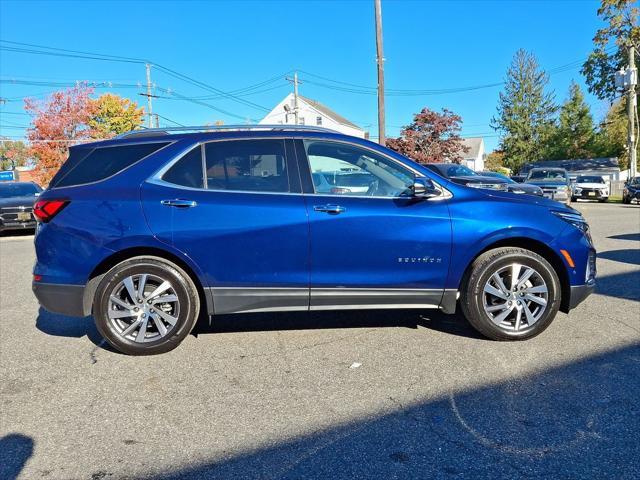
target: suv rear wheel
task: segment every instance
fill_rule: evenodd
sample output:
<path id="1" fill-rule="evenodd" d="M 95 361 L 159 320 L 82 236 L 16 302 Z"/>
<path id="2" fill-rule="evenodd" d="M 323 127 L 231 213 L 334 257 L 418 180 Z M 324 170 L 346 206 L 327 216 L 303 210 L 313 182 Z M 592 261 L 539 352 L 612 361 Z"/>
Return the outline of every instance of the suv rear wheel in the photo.
<path id="1" fill-rule="evenodd" d="M 561 299 L 561 288 L 557 274 L 548 261 L 536 253 L 522 248 L 504 247 L 488 251 L 476 258 L 462 287 L 461 298 L 461 306 L 465 316 L 474 328 L 487 337 L 497 340 L 522 340 L 536 336 L 546 329 L 555 317 L 559 308 Z"/>
<path id="2" fill-rule="evenodd" d="M 98 286 L 94 300 L 94 316 L 98 330 L 113 347 L 124 353 L 132 355 L 146 355 L 163 353 L 173 349 L 189 334 L 197 320 L 200 306 L 198 292 L 189 275 L 176 265 L 166 260 L 156 257 L 141 256 L 126 260 L 112 268 L 104 277 Z"/>

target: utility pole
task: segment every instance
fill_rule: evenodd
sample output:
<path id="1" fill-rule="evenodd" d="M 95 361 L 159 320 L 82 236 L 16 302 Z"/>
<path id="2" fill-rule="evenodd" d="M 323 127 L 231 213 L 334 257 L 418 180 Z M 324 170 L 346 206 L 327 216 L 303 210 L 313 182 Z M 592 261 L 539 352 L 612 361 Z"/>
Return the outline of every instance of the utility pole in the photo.
<path id="1" fill-rule="evenodd" d="M 146 71 L 147 89 L 146 94 L 148 102 L 148 127 L 153 129 L 152 114 L 152 106 L 151 73 L 151 64 L 146 63 Z"/>
<path id="2" fill-rule="evenodd" d="M 378 143 L 384 146 L 386 144 L 385 125 L 385 110 L 384 87 L 384 62 L 382 30 L 381 0 L 374 0 L 376 36 L 377 66 L 378 88 Z"/>
<path id="3" fill-rule="evenodd" d="M 293 83 L 294 89 L 294 106 L 293 111 L 295 124 L 298 125 L 299 121 L 299 114 L 298 91 L 298 87 L 299 83 L 298 76 L 297 72 L 294 72 L 293 79 L 289 77 L 286 77 L 286 80 Z M 288 113 L 286 113 L 284 117 L 288 117 Z"/>
<path id="4" fill-rule="evenodd" d="M 627 105 L 627 109 L 629 125 L 628 134 L 629 155 L 630 169 L 630 176 L 634 178 L 637 174 L 637 142 L 635 132 L 635 125 L 637 114 L 636 85 L 637 85 L 637 71 L 635 65 L 635 50 L 633 45 L 629 45 L 629 79 Z"/>

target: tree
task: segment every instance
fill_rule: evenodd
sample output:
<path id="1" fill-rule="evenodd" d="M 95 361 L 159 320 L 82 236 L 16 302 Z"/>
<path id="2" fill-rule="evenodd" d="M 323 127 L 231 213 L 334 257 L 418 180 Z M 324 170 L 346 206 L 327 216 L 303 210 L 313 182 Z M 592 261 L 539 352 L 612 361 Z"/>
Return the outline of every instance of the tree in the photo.
<path id="1" fill-rule="evenodd" d="M 10 170 L 16 167 L 23 166 L 28 163 L 30 158 L 28 145 L 21 141 L 2 140 L 0 143 L 0 170 Z"/>
<path id="2" fill-rule="evenodd" d="M 594 125 L 589 105 L 586 103 L 584 95 L 578 84 L 572 82 L 569 91 L 569 96 L 560 108 L 559 124 L 550 138 L 546 157 L 550 159 L 569 159 L 590 158 L 594 157 L 595 137 Z"/>
<path id="3" fill-rule="evenodd" d="M 110 138 L 116 135 L 130 131 L 140 127 L 143 122 L 144 112 L 144 108 L 138 108 L 137 103 L 114 94 L 106 93 L 96 99 L 90 99 L 91 117 L 88 122 L 88 125 L 91 130 L 91 137 L 99 139 Z"/>
<path id="4" fill-rule="evenodd" d="M 505 153 L 505 166 L 518 171 L 523 164 L 539 159 L 554 126 L 554 115 L 557 110 L 552 93 L 546 93 L 545 89 L 548 84 L 548 75 L 539 68 L 537 60 L 533 55 L 521 49 L 516 52 L 507 73 L 504 90 L 500 92 L 497 110 L 497 116 L 492 118 L 491 126 L 501 134 L 500 149 Z"/>
<path id="5" fill-rule="evenodd" d="M 498 171 L 501 169 L 505 169 L 504 164 L 505 157 L 504 152 L 500 151 L 494 151 L 489 153 L 486 158 L 484 164 L 486 170 L 493 171 Z"/>
<path id="6" fill-rule="evenodd" d="M 403 128 L 398 138 L 388 138 L 386 145 L 390 148 L 420 163 L 428 163 L 449 161 L 458 162 L 462 159 L 462 154 L 467 152 L 468 150 L 459 134 L 460 130 L 461 117 L 446 109 L 440 113 L 424 107 L 421 112 L 415 114 L 411 124 Z"/>
<path id="7" fill-rule="evenodd" d="M 628 64 L 628 45 L 633 44 L 636 50 L 636 55 L 639 55 L 640 39 L 640 26 L 638 26 L 638 17 L 639 11 L 636 5 L 636 0 L 602 0 L 601 5 L 597 13 L 605 25 L 597 31 L 593 39 L 595 47 L 583 65 L 581 73 L 585 76 L 589 91 L 601 99 L 606 99 L 613 101 L 617 94 L 615 86 L 615 72 L 619 70 Z"/>
<path id="8" fill-rule="evenodd" d="M 30 142 L 29 152 L 37 161 L 34 171 L 35 176 L 41 185 L 46 186 L 68 156 L 69 146 L 82 140 L 90 138 L 90 131 L 87 125 L 92 115 L 89 96 L 94 90 L 83 84 L 79 84 L 67 90 L 53 93 L 43 103 L 32 99 L 25 99 L 25 110 L 34 115 L 32 126 L 27 132 L 27 137 Z"/>
<path id="9" fill-rule="evenodd" d="M 597 156 L 602 157 L 618 157 L 621 171 L 629 168 L 629 158 L 628 151 L 626 147 L 628 122 L 626 112 L 626 101 L 620 100 L 610 107 L 604 119 L 601 124 L 598 132 L 595 137 L 594 145 L 594 150 Z"/>

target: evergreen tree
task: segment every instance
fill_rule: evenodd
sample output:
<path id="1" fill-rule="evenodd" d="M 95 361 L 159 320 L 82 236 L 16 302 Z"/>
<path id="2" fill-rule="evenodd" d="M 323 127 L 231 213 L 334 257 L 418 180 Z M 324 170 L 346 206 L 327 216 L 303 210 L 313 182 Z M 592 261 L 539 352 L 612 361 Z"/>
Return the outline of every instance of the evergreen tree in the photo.
<path id="1" fill-rule="evenodd" d="M 549 80 L 547 74 L 541 70 L 534 55 L 520 49 L 516 53 L 508 70 L 504 91 L 500 92 L 496 118 L 492 119 L 492 127 L 501 133 L 500 149 L 505 153 L 504 165 L 518 172 L 523 164 L 541 159 L 544 155 L 544 149 L 552 132 L 554 124 L 554 115 L 557 109 L 554 103 L 553 93 L 544 92 Z"/>
<path id="2" fill-rule="evenodd" d="M 547 150 L 547 158 L 554 159 L 567 159 L 590 158 L 594 157 L 594 146 L 595 136 L 593 119 L 588 105 L 585 101 L 584 95 L 578 84 L 572 82 L 569 91 L 569 96 L 561 107 L 559 118 L 559 123 L 550 140 Z"/>

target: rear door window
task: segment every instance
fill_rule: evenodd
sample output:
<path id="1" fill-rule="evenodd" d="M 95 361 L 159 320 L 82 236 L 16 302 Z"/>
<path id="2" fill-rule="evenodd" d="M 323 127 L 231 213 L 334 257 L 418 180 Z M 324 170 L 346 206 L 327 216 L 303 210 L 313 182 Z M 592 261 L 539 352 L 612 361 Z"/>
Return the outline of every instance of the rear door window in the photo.
<path id="1" fill-rule="evenodd" d="M 105 179 L 112 176 L 165 146 L 169 142 L 157 143 L 131 144 L 109 147 L 98 147 L 83 155 L 84 152 L 73 150 L 69 159 L 52 180 L 50 187 L 65 187 L 90 183 Z M 68 162 L 70 166 L 66 167 Z"/>

